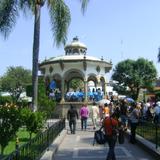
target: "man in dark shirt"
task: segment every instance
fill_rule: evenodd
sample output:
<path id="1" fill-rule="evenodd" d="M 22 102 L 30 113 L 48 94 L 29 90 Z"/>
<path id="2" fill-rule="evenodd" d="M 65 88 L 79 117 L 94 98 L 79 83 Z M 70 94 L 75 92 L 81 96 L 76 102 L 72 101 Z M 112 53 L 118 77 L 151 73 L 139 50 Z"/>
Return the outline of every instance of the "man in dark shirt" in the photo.
<path id="1" fill-rule="evenodd" d="M 76 119 L 78 119 L 78 113 L 76 109 L 73 105 L 70 105 L 70 109 L 69 109 L 67 114 L 67 118 L 69 122 L 69 126 L 70 128 L 71 134 L 75 134 L 76 126 Z"/>

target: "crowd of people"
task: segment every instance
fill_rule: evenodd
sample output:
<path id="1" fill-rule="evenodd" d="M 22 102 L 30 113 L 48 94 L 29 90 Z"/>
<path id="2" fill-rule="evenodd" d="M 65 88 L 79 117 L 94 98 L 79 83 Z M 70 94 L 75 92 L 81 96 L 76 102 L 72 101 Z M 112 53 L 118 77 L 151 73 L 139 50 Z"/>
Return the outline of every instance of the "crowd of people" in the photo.
<path id="1" fill-rule="evenodd" d="M 66 102 L 83 102 L 85 98 L 85 95 L 84 90 L 83 92 L 80 88 L 79 90 L 70 89 L 65 93 L 65 97 L 64 97 Z M 92 91 L 91 89 L 88 90 L 87 95 L 87 100 L 90 101 L 94 101 L 98 102 L 99 101 L 104 97 L 104 93 L 103 90 L 99 89 L 101 88 L 95 89 L 93 87 Z M 61 100 L 62 93 L 61 93 L 60 89 L 56 88 L 57 89 L 50 89 L 49 94 L 49 98 L 54 100 L 58 102 Z"/>
<path id="2" fill-rule="evenodd" d="M 69 121 L 69 123 L 70 129 L 72 134 L 75 134 L 76 128 L 76 121 L 80 116 L 81 124 L 81 130 L 86 130 L 87 128 L 87 121 L 89 117 L 92 119 L 93 126 L 93 130 L 95 130 L 103 126 L 106 136 L 107 134 L 109 138 L 110 137 L 107 141 L 108 141 L 109 149 L 107 157 L 107 160 L 112 159 L 110 160 L 114 160 L 116 159 L 114 151 L 115 146 L 117 139 L 118 138 L 113 137 L 112 134 L 112 128 L 115 127 L 119 128 L 120 126 L 125 132 L 130 126 L 130 130 L 131 132 L 129 142 L 133 144 L 137 143 L 136 142 L 136 129 L 139 123 L 140 119 L 148 121 L 152 121 L 154 123 L 159 123 L 160 125 L 160 102 L 156 102 L 155 105 L 152 103 L 146 102 L 148 103 L 132 102 L 128 102 L 126 98 L 122 99 L 112 100 L 113 99 L 108 100 L 108 103 L 103 103 L 105 104 L 101 105 L 95 101 L 93 101 L 93 105 L 89 108 L 86 103 L 83 104 L 79 111 L 78 111 L 72 104 L 70 109 L 68 110 L 67 117 Z"/>

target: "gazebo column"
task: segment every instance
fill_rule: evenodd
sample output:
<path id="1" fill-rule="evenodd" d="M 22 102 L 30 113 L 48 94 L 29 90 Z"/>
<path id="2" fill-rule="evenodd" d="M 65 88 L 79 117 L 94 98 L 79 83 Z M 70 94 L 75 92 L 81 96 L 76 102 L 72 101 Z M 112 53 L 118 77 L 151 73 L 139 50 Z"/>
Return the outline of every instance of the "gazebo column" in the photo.
<path id="1" fill-rule="evenodd" d="M 101 84 L 100 78 L 101 77 L 97 76 L 97 80 L 96 87 L 97 89 L 102 87 Z"/>
<path id="2" fill-rule="evenodd" d="M 84 101 L 87 102 L 88 101 L 87 96 L 88 91 L 87 84 L 87 80 L 85 80 L 84 83 L 84 90 L 85 94 Z"/>
<path id="3" fill-rule="evenodd" d="M 69 84 L 67 80 L 67 91 L 69 91 Z"/>
<path id="4" fill-rule="evenodd" d="M 102 87 L 100 82 L 98 82 L 96 87 L 97 89 Z"/>
<path id="5" fill-rule="evenodd" d="M 61 103 L 64 102 L 65 102 L 64 95 L 65 94 L 64 91 L 64 78 L 62 78 L 61 83 Z"/>
<path id="6" fill-rule="evenodd" d="M 106 98 L 107 94 L 107 88 L 106 90 L 107 84 L 107 82 L 105 82 L 104 85 L 104 98 Z"/>

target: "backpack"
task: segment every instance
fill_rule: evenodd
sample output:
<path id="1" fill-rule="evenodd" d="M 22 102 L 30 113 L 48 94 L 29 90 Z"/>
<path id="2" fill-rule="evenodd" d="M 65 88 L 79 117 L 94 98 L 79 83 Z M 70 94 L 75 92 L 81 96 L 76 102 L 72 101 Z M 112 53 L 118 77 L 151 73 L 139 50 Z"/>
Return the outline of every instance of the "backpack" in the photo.
<path id="1" fill-rule="evenodd" d="M 96 141 L 98 144 L 105 144 L 107 140 L 104 132 L 100 129 L 96 131 L 95 130 L 94 139 L 95 141 L 94 142 Z M 94 145 L 94 143 L 92 144 Z"/>

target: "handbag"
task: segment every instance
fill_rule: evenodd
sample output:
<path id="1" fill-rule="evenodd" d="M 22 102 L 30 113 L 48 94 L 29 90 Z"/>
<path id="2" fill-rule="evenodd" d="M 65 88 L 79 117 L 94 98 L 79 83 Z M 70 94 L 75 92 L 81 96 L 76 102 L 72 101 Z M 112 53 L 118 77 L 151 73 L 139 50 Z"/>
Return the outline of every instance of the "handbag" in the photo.
<path id="1" fill-rule="evenodd" d="M 107 140 L 106 137 L 105 133 L 101 130 L 103 129 L 101 127 L 99 130 L 95 131 L 94 136 L 94 140 L 93 145 L 95 144 L 95 140 L 98 144 L 105 144 Z"/>

